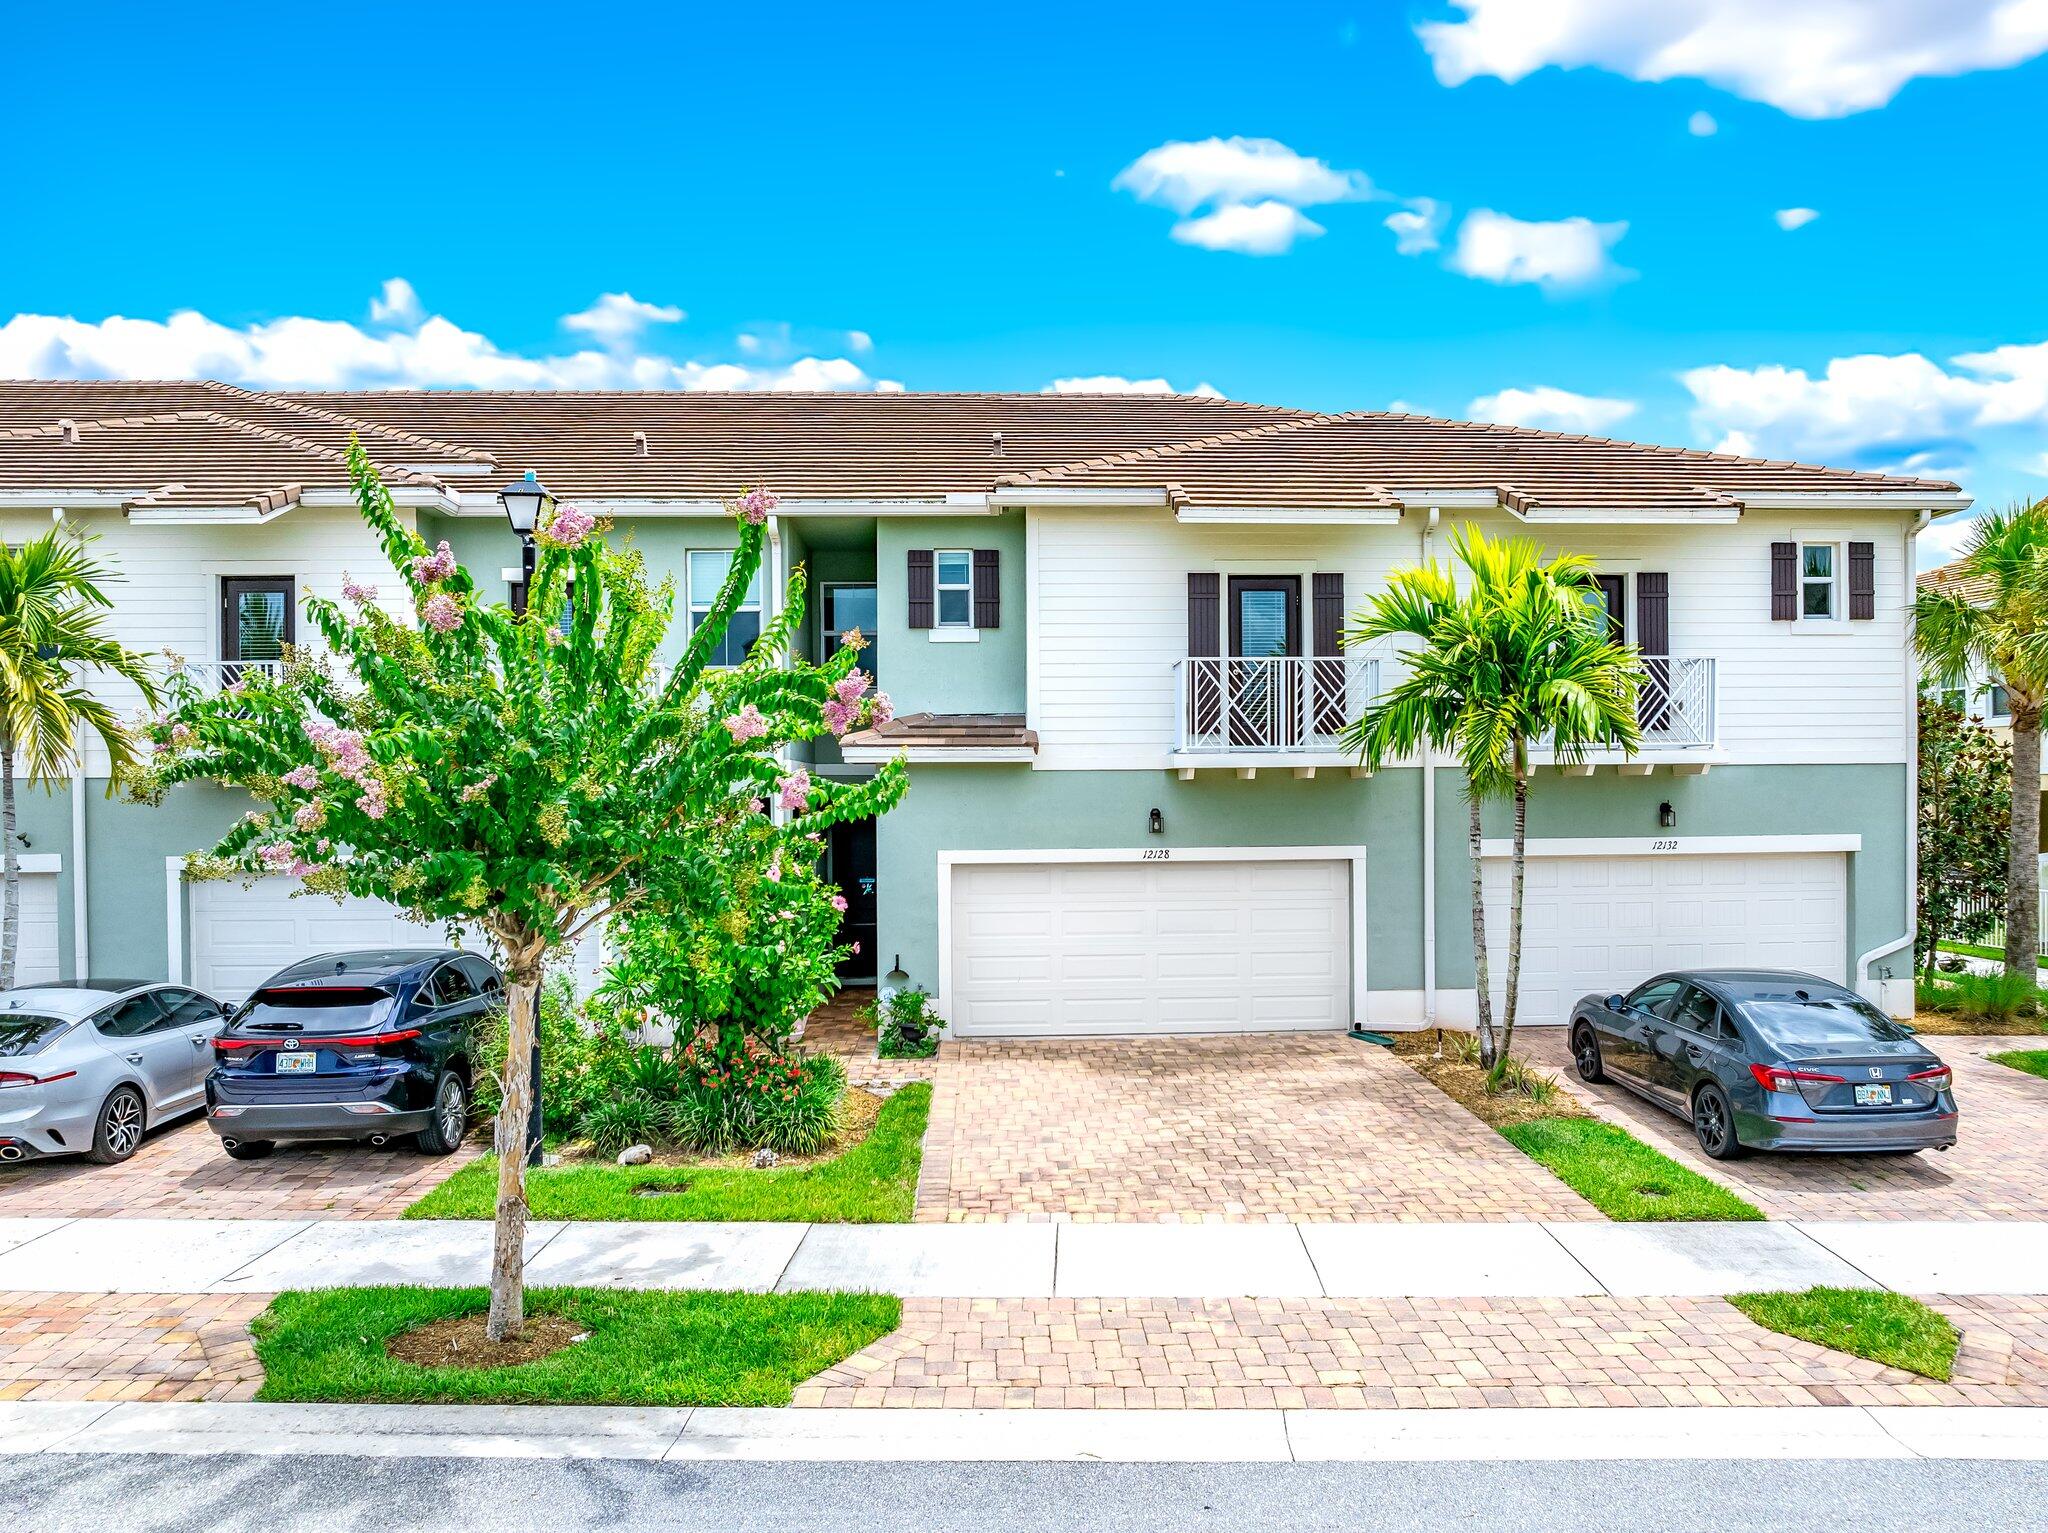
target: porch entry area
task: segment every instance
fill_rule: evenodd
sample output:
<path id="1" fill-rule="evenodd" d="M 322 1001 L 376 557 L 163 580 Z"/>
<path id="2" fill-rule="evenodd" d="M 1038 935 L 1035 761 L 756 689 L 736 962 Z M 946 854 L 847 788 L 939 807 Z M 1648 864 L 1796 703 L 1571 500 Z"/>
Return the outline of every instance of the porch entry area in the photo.
<path id="1" fill-rule="evenodd" d="M 941 1007 L 955 1037 L 1085 1037 L 1342 1029 L 1351 1023 L 1353 994 L 1363 995 L 1363 853 L 1340 847 L 1290 850 L 1146 848 L 1023 859 L 1007 854 L 941 854 Z"/>

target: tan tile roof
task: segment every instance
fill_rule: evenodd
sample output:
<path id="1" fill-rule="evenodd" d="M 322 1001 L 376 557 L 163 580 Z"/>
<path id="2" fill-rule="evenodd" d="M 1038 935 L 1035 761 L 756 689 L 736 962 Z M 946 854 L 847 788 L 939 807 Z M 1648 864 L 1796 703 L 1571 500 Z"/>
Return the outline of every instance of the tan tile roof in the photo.
<path id="1" fill-rule="evenodd" d="M 845 746 L 893 749 L 912 747 L 920 749 L 1019 748 L 1035 751 L 1039 742 L 1035 732 L 1026 728 L 1024 714 L 939 714 L 920 712 L 899 717 L 880 727 L 848 734 L 844 739 Z"/>
<path id="2" fill-rule="evenodd" d="M 1953 562 L 1922 573 L 1917 578 L 1918 589 L 1953 594 L 1974 605 L 1988 602 L 1993 594 L 1993 580 L 1987 576 L 1972 576 L 1966 573 L 1963 561 Z"/>

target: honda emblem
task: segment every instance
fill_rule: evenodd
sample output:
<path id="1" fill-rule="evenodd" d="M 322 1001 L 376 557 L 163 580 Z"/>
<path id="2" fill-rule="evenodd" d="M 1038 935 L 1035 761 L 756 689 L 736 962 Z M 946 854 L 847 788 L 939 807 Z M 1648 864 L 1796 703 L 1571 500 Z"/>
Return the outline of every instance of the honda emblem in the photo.
<path id="1" fill-rule="evenodd" d="M 1869 1068 L 1869 1074 L 1872 1079 L 1879 1079 L 1883 1076 L 1881 1067 L 1873 1066 Z"/>

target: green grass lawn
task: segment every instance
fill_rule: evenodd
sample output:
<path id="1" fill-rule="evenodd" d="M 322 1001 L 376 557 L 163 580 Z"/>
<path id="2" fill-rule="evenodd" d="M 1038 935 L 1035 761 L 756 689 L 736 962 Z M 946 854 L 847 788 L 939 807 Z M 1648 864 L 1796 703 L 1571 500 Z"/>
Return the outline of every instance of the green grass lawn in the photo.
<path id="1" fill-rule="evenodd" d="M 2002 962 L 2004 958 L 2004 949 L 1981 944 L 1942 942 L 1938 944 L 1940 951 Z M 2037 966 L 2048 967 L 2048 954 L 2037 959 Z"/>
<path id="2" fill-rule="evenodd" d="M 1911 1296 L 1882 1291 L 1817 1287 L 1803 1292 L 1730 1295 L 1728 1300 L 1762 1327 L 1836 1350 L 1901 1368 L 1940 1382 L 1949 1380 L 1960 1335 L 1948 1319 Z"/>
<path id="3" fill-rule="evenodd" d="M 884 1103 L 870 1135 L 835 1158 L 804 1167 L 765 1169 L 594 1165 L 537 1169 L 527 1174 L 531 1216 L 541 1220 L 740 1221 L 871 1223 L 909 1222 L 912 1213 L 931 1092 L 929 1082 L 904 1085 Z M 408 1209 L 405 1217 L 425 1219 L 488 1219 L 494 1216 L 496 1159 L 487 1156 L 463 1168 Z M 656 1196 L 641 1192 L 647 1186 L 676 1189 Z"/>
<path id="4" fill-rule="evenodd" d="M 485 1288 L 368 1287 L 282 1293 L 251 1325 L 265 1377 L 258 1398 L 267 1401 L 723 1406 L 786 1406 L 795 1385 L 896 1328 L 901 1302 L 892 1296 L 826 1293 L 768 1294 L 541 1288 L 526 1293 L 528 1316 L 560 1315 L 587 1329 L 589 1338 L 517 1367 L 427 1368 L 389 1356 L 385 1345 L 394 1335 L 432 1321 L 482 1312 L 489 1303 Z"/>
<path id="5" fill-rule="evenodd" d="M 1763 1212 L 1723 1187 L 1666 1156 L 1615 1125 L 1591 1118 L 1558 1116 L 1504 1125 L 1497 1131 L 1587 1199 L 1610 1219 L 1621 1221 L 1761 1220 Z"/>
<path id="6" fill-rule="evenodd" d="M 2044 1079 L 2048 1079 L 2048 1050 L 2015 1050 L 1992 1053 L 1986 1057 L 1993 1061 Z"/>

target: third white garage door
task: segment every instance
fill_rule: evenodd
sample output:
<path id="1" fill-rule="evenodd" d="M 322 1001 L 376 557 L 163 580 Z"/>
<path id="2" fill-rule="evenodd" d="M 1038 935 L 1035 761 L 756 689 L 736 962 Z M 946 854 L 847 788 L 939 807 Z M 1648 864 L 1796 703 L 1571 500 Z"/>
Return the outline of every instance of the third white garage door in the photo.
<path id="1" fill-rule="evenodd" d="M 1660 971 L 1689 968 L 1768 967 L 1800 970 L 1840 982 L 1846 971 L 1846 857 L 1840 853 L 1701 855 L 1675 853 L 1659 856 L 1529 856 L 1527 867 L 1523 952 L 1518 1022 L 1562 1024 L 1581 995 L 1628 990 Z M 1495 997 L 1504 995 L 1510 863 L 1489 857 L 1484 871 Z"/>
<path id="2" fill-rule="evenodd" d="M 1069 864 L 960 864 L 952 870 L 949 1023 L 956 1036 L 1089 1036 L 1342 1028 L 1351 1021 L 1351 863 L 1340 861 L 1137 861 Z"/>

